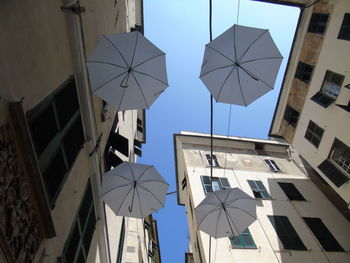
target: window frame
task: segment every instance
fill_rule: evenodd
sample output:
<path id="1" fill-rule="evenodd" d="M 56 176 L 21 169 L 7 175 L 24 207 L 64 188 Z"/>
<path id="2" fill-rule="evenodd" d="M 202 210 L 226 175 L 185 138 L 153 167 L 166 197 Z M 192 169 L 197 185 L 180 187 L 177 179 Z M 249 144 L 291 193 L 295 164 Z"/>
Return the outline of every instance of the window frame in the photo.
<path id="1" fill-rule="evenodd" d="M 350 13 L 345 13 L 344 16 L 340 29 L 338 34 L 337 39 L 350 41 Z M 346 33 L 344 33 L 344 31 L 349 31 Z"/>
<path id="2" fill-rule="evenodd" d="M 272 199 L 271 196 L 262 182 L 263 181 L 257 180 L 247 180 L 248 183 L 251 189 L 253 194 L 256 199 Z M 259 183 L 261 183 L 261 184 L 259 187 Z"/>
<path id="3" fill-rule="evenodd" d="M 206 194 L 213 192 L 212 184 L 213 183 L 209 184 L 208 181 L 206 183 L 205 180 L 214 181 L 217 182 L 220 189 L 219 189 L 215 191 L 231 188 L 228 178 L 224 177 L 212 177 L 210 180 L 210 176 L 203 175 L 201 176 L 200 176 L 204 192 Z M 210 190 L 208 192 L 208 189 L 212 189 Z"/>
<path id="4" fill-rule="evenodd" d="M 304 222 L 318 241 L 318 242 L 326 252 L 344 252 L 343 248 L 325 225 L 320 218 L 307 217 L 303 217 Z M 329 243 L 331 243 L 330 247 Z"/>
<path id="5" fill-rule="evenodd" d="M 283 191 L 289 200 L 294 201 L 306 201 L 306 200 L 300 192 L 293 183 L 283 182 L 277 182 L 280 187 Z"/>
<path id="6" fill-rule="evenodd" d="M 211 158 L 211 154 L 205 154 L 207 161 L 210 167 L 212 165 L 213 167 L 220 167 L 220 165 L 215 154 L 212 155 L 212 158 L 214 161 L 213 166 L 212 164 Z"/>
<path id="7" fill-rule="evenodd" d="M 281 170 L 274 160 L 272 159 L 264 159 L 265 164 L 269 167 L 270 171 L 275 172 L 273 173 L 281 172 Z"/>
<path id="8" fill-rule="evenodd" d="M 236 249 L 242 248 L 243 249 L 257 249 L 257 247 L 252 236 L 250 231 L 249 228 L 246 228 L 239 236 L 229 237 L 230 242 L 231 244 L 231 248 Z M 240 244 L 235 244 L 233 243 L 235 239 L 239 241 Z M 246 243 L 246 239 L 250 239 L 249 240 L 252 245 Z"/>
<path id="9" fill-rule="evenodd" d="M 342 147 L 347 148 L 343 150 L 345 151 L 343 152 L 350 153 L 350 147 L 349 147 L 344 143 L 338 139 L 336 138 L 335 137 L 329 154 L 328 160 L 329 158 L 333 164 L 334 163 L 336 167 L 340 169 L 343 173 L 349 177 L 350 177 L 350 158 L 347 160 L 346 158 L 342 158 L 343 161 L 341 163 L 340 161 L 333 158 L 334 154 L 335 156 L 335 151 L 334 149 L 337 143 L 338 144 L 341 146 L 338 148 Z M 341 154 L 341 158 L 343 155 L 344 154 Z"/>
<path id="10" fill-rule="evenodd" d="M 89 178 L 86 186 L 78 209 L 76 212 L 76 214 L 71 226 L 70 232 L 65 242 L 64 247 L 62 253 L 62 262 L 64 263 L 77 262 L 80 257 L 83 256 L 83 259 L 86 260 L 88 256 L 89 251 L 95 230 L 95 228 L 97 221 L 93 195 L 91 182 Z M 69 258 L 67 259 L 66 254 L 69 248 L 70 242 L 74 242 L 74 234 L 76 230 L 78 230 L 79 236 L 79 240 L 75 248 L 75 253 L 73 259 Z M 90 196 L 92 202 L 88 202 L 89 205 L 88 212 L 85 217 L 80 215 L 83 208 L 87 208 L 84 205 Z M 86 244 L 84 239 L 88 232 L 86 231 L 93 229 L 92 233 L 88 241 L 88 245 Z M 94 224 L 90 226 L 90 229 L 88 229 L 91 217 L 94 223 Z"/>
<path id="11" fill-rule="evenodd" d="M 284 249 L 289 250 L 294 250 L 303 251 L 307 250 L 306 246 L 304 244 L 287 216 L 275 215 L 269 215 L 267 216 L 275 231 L 279 239 L 282 244 Z"/>
<path id="12" fill-rule="evenodd" d="M 309 33 L 313 33 L 317 34 L 324 35 L 325 32 L 327 27 L 329 15 L 329 13 L 313 13 L 310 20 L 307 32 Z M 319 21 L 326 16 L 326 21 Z M 316 30 L 319 29 L 321 30 Z"/>
<path id="13" fill-rule="evenodd" d="M 304 138 L 311 143 L 314 147 L 318 148 L 322 140 L 324 132 L 324 129 L 322 128 L 317 124 L 314 121 L 310 120 L 305 133 Z M 321 135 L 317 134 L 318 131 L 315 131 L 315 129 L 319 130 L 321 133 Z M 316 142 L 315 143 L 313 139 L 317 139 L 318 141 Z M 310 129 L 310 126 L 314 126 L 312 127 Z"/>
<path id="14" fill-rule="evenodd" d="M 295 78 L 296 78 L 303 82 L 307 84 L 309 84 L 311 80 L 314 68 L 314 66 L 304 62 L 300 61 L 299 61 L 297 66 L 295 74 Z M 308 71 L 305 70 L 308 69 Z"/>
<path id="15" fill-rule="evenodd" d="M 74 75 L 72 75 L 67 79 L 56 89 L 32 109 L 27 112 L 27 122 L 30 133 L 30 135 L 40 172 L 50 209 L 53 209 L 57 198 L 58 197 L 71 169 L 85 142 L 85 134 L 80 109 L 80 105 Z M 47 142 L 41 142 L 42 138 L 38 137 L 37 132 L 44 129 L 43 124 L 38 123 L 42 127 L 36 128 L 36 122 L 41 122 L 40 118 L 51 108 L 52 109 L 51 116 L 54 120 L 56 129 L 56 133 Z M 80 141 L 73 145 L 69 143 L 69 138 L 72 138 L 72 134 L 79 137 Z M 67 90 L 71 100 L 69 106 L 65 107 L 63 98 L 67 95 Z M 63 115 L 68 108 L 70 118 L 66 119 L 67 116 Z M 51 176 L 52 170 L 56 172 L 55 176 Z M 40 143 L 46 146 L 40 146 L 41 150 L 37 148 Z M 47 123 L 47 118 L 43 121 Z M 79 134 L 75 134 L 78 130 Z"/>
<path id="16" fill-rule="evenodd" d="M 285 111 L 283 118 L 285 120 L 292 126 L 295 127 L 297 126 L 300 114 L 300 112 L 299 112 L 289 105 L 287 103 Z"/>

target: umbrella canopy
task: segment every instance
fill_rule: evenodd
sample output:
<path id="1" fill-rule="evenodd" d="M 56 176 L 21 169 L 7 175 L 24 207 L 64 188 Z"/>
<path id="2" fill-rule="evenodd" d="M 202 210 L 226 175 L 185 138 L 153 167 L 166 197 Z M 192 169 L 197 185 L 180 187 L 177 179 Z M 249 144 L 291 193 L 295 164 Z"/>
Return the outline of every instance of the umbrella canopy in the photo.
<path id="1" fill-rule="evenodd" d="M 112 35 L 105 35 L 91 55 L 87 58 L 87 65 L 89 72 L 92 92 L 113 106 L 118 111 L 133 109 L 144 109 L 149 108 L 154 101 L 168 86 L 165 59 L 165 54 L 142 35 L 141 33 L 134 31 L 134 32 Z"/>
<path id="2" fill-rule="evenodd" d="M 238 236 L 252 223 L 256 220 L 256 201 L 251 197 L 238 188 L 232 188 L 211 192 L 206 197 L 195 209 L 198 229 L 203 231 L 215 238 L 234 236 Z"/>
<path id="3" fill-rule="evenodd" d="M 237 25 L 235 25 L 206 45 L 204 57 L 200 75 L 200 78 L 206 86 L 217 102 L 221 102 L 247 106 L 265 93 L 273 89 L 276 77 L 283 57 L 274 43 L 268 30 Z"/>
<path id="4" fill-rule="evenodd" d="M 101 195 L 101 199 L 114 211 L 116 215 L 137 218 L 143 218 L 155 211 L 164 206 L 164 202 L 168 186 L 166 182 L 159 174 L 156 169 L 152 166 L 141 164 L 128 162 L 124 162 L 115 168 L 106 173 L 103 177 Z"/>

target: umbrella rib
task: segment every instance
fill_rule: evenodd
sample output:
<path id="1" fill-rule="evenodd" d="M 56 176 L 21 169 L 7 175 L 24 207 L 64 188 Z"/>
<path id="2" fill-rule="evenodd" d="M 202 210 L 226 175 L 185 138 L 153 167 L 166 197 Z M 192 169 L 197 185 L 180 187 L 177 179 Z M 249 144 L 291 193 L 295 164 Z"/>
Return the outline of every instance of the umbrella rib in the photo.
<path id="1" fill-rule="evenodd" d="M 151 191 L 139 184 L 139 187 L 148 192 L 153 196 L 154 196 L 155 199 L 160 203 L 161 207 L 165 207 L 164 206 L 160 200 L 159 199 L 159 198 L 154 195 Z"/>
<path id="2" fill-rule="evenodd" d="M 241 66 L 239 67 L 244 71 L 251 77 L 254 79 L 261 81 L 270 88 L 273 89 L 273 87 L 267 83 L 258 76 L 255 75 L 248 70 L 244 68 Z"/>
<path id="3" fill-rule="evenodd" d="M 244 97 L 241 85 L 240 77 L 239 74 L 238 67 L 235 69 L 237 69 L 237 73 L 238 83 L 240 85 L 238 85 L 240 89 L 243 101 L 245 106 L 247 106 L 247 104 Z"/>
<path id="4" fill-rule="evenodd" d="M 257 218 L 255 217 L 249 213 L 244 210 L 241 209 L 241 208 L 233 206 L 225 206 L 228 208 L 232 208 L 237 209 L 246 214 L 250 216 L 255 219 Z"/>
<path id="5" fill-rule="evenodd" d="M 225 212 L 226 218 L 228 222 L 232 232 L 233 237 L 234 235 L 234 234 L 232 230 L 233 230 L 231 225 L 230 220 L 231 220 L 233 225 L 237 232 L 238 234 L 239 232 L 234 222 L 234 220 L 230 217 L 229 213 L 225 210 Z"/>
<path id="6" fill-rule="evenodd" d="M 129 167 L 133 177 L 133 181 L 135 182 L 136 180 L 131 166 L 129 162 L 127 162 L 127 163 Z"/>
<path id="7" fill-rule="evenodd" d="M 126 60 L 120 51 L 114 43 L 105 35 L 102 36 L 106 39 L 107 39 L 107 40 L 117 51 L 122 58 L 124 62 L 127 66 L 128 69 L 130 67 L 127 62 Z"/>
<path id="8" fill-rule="evenodd" d="M 232 73 L 234 69 L 234 68 L 233 66 L 230 72 L 227 76 L 221 87 L 217 97 L 217 101 L 218 100 L 225 85 L 228 79 Z"/>
<path id="9" fill-rule="evenodd" d="M 138 190 L 137 186 L 136 189 L 136 191 L 139 202 L 139 204 L 141 216 L 143 219 L 143 213 L 141 205 L 141 202 Z"/>
<path id="10" fill-rule="evenodd" d="M 130 67 L 132 68 L 132 63 L 133 65 L 134 58 L 136 51 L 136 49 L 138 41 L 139 32 L 136 31 L 136 38 L 135 45 L 132 58 Z"/>
<path id="11" fill-rule="evenodd" d="M 123 98 L 126 91 L 126 87 L 125 89 L 124 87 L 123 92 L 120 100 L 117 111 L 119 112 L 119 110 L 123 101 Z M 130 168 L 131 170 L 131 167 Z"/>
<path id="12" fill-rule="evenodd" d="M 217 207 L 207 213 L 202 219 L 199 223 L 197 227 L 198 228 L 199 228 L 201 224 L 204 220 L 204 219 L 210 215 L 212 213 L 216 211 L 221 209 L 221 205 L 220 207 Z"/>
<path id="13" fill-rule="evenodd" d="M 168 183 L 158 180 L 141 180 L 143 181 L 138 181 L 139 184 L 151 182 L 158 182 L 166 185 L 170 185 Z"/>
<path id="14" fill-rule="evenodd" d="M 222 213 L 222 209 L 220 209 L 217 222 L 216 221 L 215 235 L 216 236 L 217 236 L 217 232 L 219 219 Z"/>
<path id="15" fill-rule="evenodd" d="M 153 167 L 154 166 L 148 166 L 140 175 L 137 179 L 134 179 L 138 181 L 147 171 Z"/>
<path id="16" fill-rule="evenodd" d="M 161 54 L 155 55 L 155 56 L 145 60 L 145 61 L 142 62 L 138 64 L 131 68 L 134 69 L 139 66 L 151 60 L 160 56 L 164 55 L 166 54 L 162 52 Z"/>
<path id="17" fill-rule="evenodd" d="M 233 63 L 236 62 L 226 56 L 222 53 L 214 48 L 208 45 L 205 46 L 215 51 L 219 54 L 221 55 Z"/>
<path id="18" fill-rule="evenodd" d="M 124 203 L 125 199 L 126 199 L 130 192 L 133 188 L 131 187 L 128 192 L 124 197 L 119 208 L 118 209 L 116 213 L 117 216 L 119 212 Z"/>
<path id="19" fill-rule="evenodd" d="M 204 74 L 199 76 L 200 78 L 207 75 L 208 74 L 209 74 L 217 70 L 223 69 L 229 67 L 234 66 L 234 64 L 230 64 L 230 65 L 223 66 L 209 71 L 205 73 Z"/>
<path id="20" fill-rule="evenodd" d="M 255 43 L 255 42 L 261 38 L 267 31 L 268 33 L 268 30 L 266 30 L 254 40 L 243 53 L 240 57 L 239 59 L 240 61 L 243 57 L 248 51 Z"/>
<path id="21" fill-rule="evenodd" d="M 167 86 L 168 86 L 168 83 L 166 83 L 162 81 L 157 78 L 155 78 L 155 77 L 145 73 L 135 70 L 132 72 L 144 75 L 149 77 L 160 82 L 161 83 Z"/>
<path id="22" fill-rule="evenodd" d="M 237 58 L 236 43 L 236 27 L 235 25 L 233 29 L 234 31 L 234 46 L 233 44 L 234 48 L 235 60 L 237 63 Z"/>
<path id="23" fill-rule="evenodd" d="M 93 92 L 95 93 L 100 89 L 104 87 L 104 86 L 112 81 L 117 78 L 126 73 L 128 72 L 126 71 L 116 76 L 104 83 L 97 87 Z"/>
<path id="24" fill-rule="evenodd" d="M 225 202 L 230 194 L 232 192 L 230 191 L 229 190 L 225 198 L 222 202 L 225 203 Z"/>
<path id="25" fill-rule="evenodd" d="M 110 192 L 116 189 L 127 186 L 131 185 L 133 183 L 129 183 L 127 184 L 121 185 L 113 188 L 102 194 L 100 197 L 102 197 L 106 195 Z"/>
<path id="26" fill-rule="evenodd" d="M 142 94 L 145 101 L 145 103 L 147 107 L 148 110 L 149 106 L 147 102 L 146 98 L 140 85 L 138 81 L 132 71 L 131 73 L 137 84 L 137 85 L 139 88 Z"/>
<path id="27" fill-rule="evenodd" d="M 248 63 L 260 60 L 273 59 L 283 59 L 283 57 L 266 57 L 262 58 L 259 58 L 245 61 L 241 61 L 240 63 L 241 65 L 245 63 Z"/>
<path id="28" fill-rule="evenodd" d="M 113 63 L 98 61 L 86 61 L 86 63 L 91 63 L 100 64 L 104 64 L 114 66 L 120 68 L 127 69 L 127 68 Z"/>

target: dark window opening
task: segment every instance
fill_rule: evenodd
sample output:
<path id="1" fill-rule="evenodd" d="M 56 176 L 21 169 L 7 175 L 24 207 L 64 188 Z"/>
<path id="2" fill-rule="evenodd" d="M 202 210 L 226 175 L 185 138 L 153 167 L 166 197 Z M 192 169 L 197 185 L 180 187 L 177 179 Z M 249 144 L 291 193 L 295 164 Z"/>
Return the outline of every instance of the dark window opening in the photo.
<path id="1" fill-rule="evenodd" d="M 302 81 L 306 83 L 309 83 L 313 70 L 313 66 L 299 61 L 296 71 L 295 77 Z"/>
<path id="2" fill-rule="evenodd" d="M 299 117 L 299 112 L 297 111 L 293 108 L 288 105 L 287 104 L 286 109 L 284 114 L 284 118 L 288 123 L 294 127 L 296 128 Z"/>
<path id="3" fill-rule="evenodd" d="M 287 196 L 289 200 L 294 200 L 305 201 L 304 197 L 301 194 L 295 186 L 294 184 L 290 183 L 278 182 L 279 185 Z"/>
<path id="4" fill-rule="evenodd" d="M 111 146 L 114 150 L 118 151 L 127 157 L 129 156 L 129 140 L 123 136 L 117 133 L 111 133 L 109 138 L 109 142 Z"/>
<path id="5" fill-rule="evenodd" d="M 338 187 L 342 186 L 345 183 L 349 181 L 349 177 L 346 176 L 333 162 L 328 159 L 327 159 L 321 163 L 318 167 L 327 177 L 329 180 L 333 182 L 333 184 L 337 186 Z"/>
<path id="6" fill-rule="evenodd" d="M 185 176 L 182 181 L 182 189 L 183 191 L 186 187 L 187 185 L 187 181 Z"/>
<path id="7" fill-rule="evenodd" d="M 321 219 L 319 218 L 310 218 L 304 217 L 303 219 L 310 229 L 321 245 L 324 250 L 327 251 L 344 251 L 344 250 L 337 241 L 328 229 L 323 223 Z"/>
<path id="8" fill-rule="evenodd" d="M 329 15 L 328 13 L 313 13 L 309 24 L 308 31 L 309 32 L 311 33 L 324 34 L 324 32 L 326 28 Z"/>
<path id="9" fill-rule="evenodd" d="M 268 217 L 276 232 L 282 244 L 285 249 L 296 250 L 307 250 L 307 249 L 303 243 L 292 225 L 289 220 L 288 217 L 284 216 L 268 216 Z"/>
<path id="10" fill-rule="evenodd" d="M 125 219 L 123 216 L 123 219 L 121 229 L 119 240 L 119 243 L 117 256 L 116 263 L 121 263 L 122 261 L 122 257 L 124 245 L 125 235 Z"/>
<path id="11" fill-rule="evenodd" d="M 350 14 L 345 12 L 342 24 L 338 35 L 338 39 L 346 40 L 350 41 Z"/>
<path id="12" fill-rule="evenodd" d="M 307 130 L 305 134 L 305 138 L 313 145 L 314 145 L 317 149 L 322 139 L 324 131 L 322 128 L 312 121 L 310 120 L 309 124 L 308 125 Z"/>

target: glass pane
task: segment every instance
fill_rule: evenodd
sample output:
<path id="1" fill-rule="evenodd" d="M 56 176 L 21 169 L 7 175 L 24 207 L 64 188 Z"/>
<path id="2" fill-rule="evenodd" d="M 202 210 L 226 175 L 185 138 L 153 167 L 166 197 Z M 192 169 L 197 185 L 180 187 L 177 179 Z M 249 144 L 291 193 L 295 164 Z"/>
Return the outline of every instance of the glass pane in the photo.
<path id="1" fill-rule="evenodd" d="M 213 190 L 216 191 L 221 190 L 221 186 L 219 181 L 215 180 L 212 181 Z"/>
<path id="2" fill-rule="evenodd" d="M 265 190 L 265 188 L 262 182 L 260 181 L 255 181 L 257 186 L 258 186 L 259 189 L 264 190 Z"/>
<path id="3" fill-rule="evenodd" d="M 210 185 L 211 183 L 210 177 L 208 176 L 202 176 L 203 183 L 206 185 Z"/>

